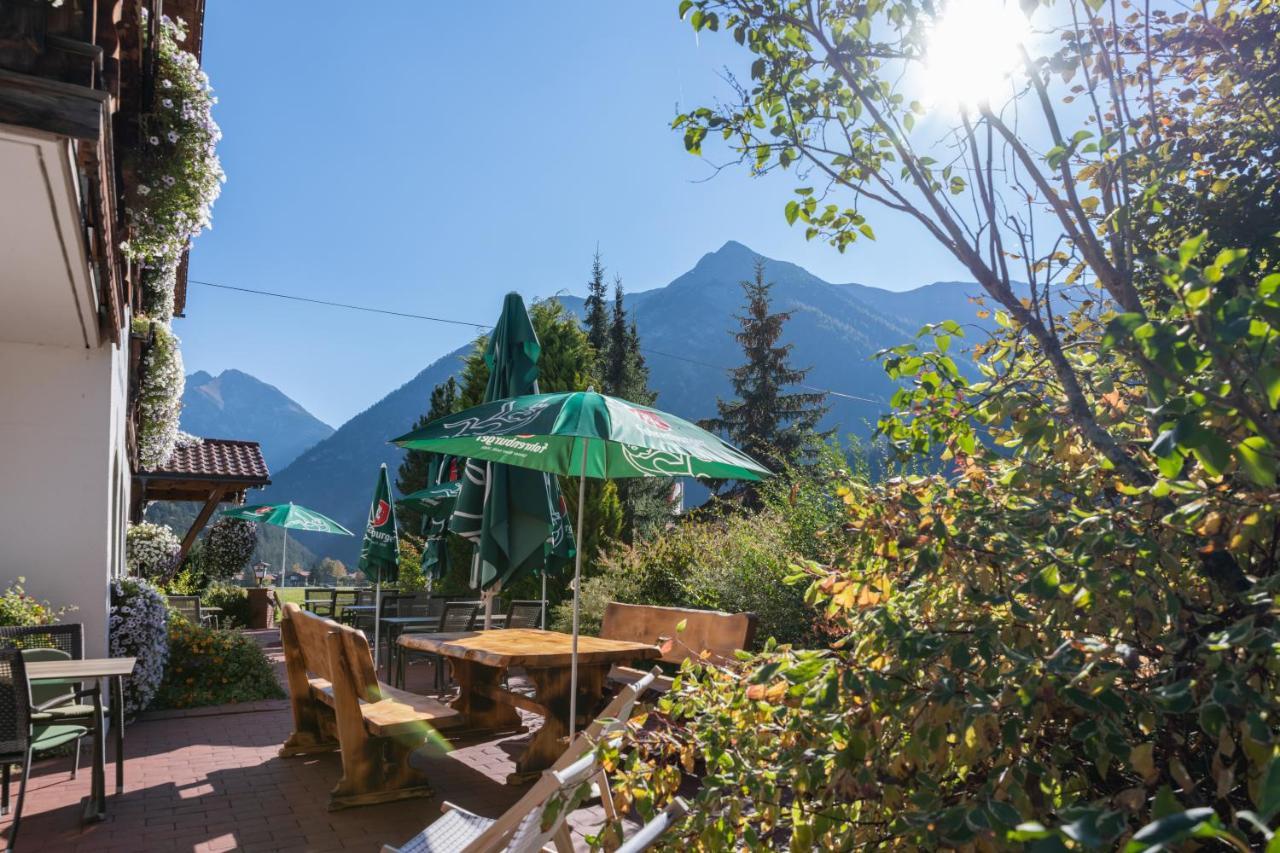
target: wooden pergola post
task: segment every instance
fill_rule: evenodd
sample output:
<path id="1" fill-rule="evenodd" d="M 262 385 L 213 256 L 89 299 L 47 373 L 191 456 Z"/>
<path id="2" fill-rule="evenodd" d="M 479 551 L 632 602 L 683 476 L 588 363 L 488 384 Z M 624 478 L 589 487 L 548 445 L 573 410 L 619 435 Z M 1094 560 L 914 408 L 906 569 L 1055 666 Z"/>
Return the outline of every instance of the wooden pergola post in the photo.
<path id="1" fill-rule="evenodd" d="M 177 558 L 179 564 L 185 559 L 199 534 L 203 529 L 219 504 L 226 499 L 229 489 L 224 486 L 215 486 L 210 492 L 206 501 L 184 537 L 181 543 Z"/>

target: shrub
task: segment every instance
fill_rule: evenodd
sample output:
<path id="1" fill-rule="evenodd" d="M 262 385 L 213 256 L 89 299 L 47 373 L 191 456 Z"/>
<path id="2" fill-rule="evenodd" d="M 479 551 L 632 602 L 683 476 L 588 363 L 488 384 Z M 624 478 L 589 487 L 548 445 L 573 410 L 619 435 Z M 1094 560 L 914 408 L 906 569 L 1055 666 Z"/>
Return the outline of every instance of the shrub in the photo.
<path id="1" fill-rule="evenodd" d="M 25 577 L 17 577 L 0 595 L 0 626 L 31 626 L 52 624 L 58 621 L 68 612 L 76 610 L 75 606 L 54 607 L 47 601 L 38 600 L 26 593 L 24 587 Z"/>
<path id="2" fill-rule="evenodd" d="M 181 544 L 177 536 L 168 526 L 145 522 L 130 525 L 126 534 L 126 565 L 130 573 L 138 577 L 153 581 L 163 579 L 174 566 Z"/>
<path id="3" fill-rule="evenodd" d="M 202 553 L 204 575 L 211 580 L 228 580 L 241 575 L 245 566 L 253 556 L 257 543 L 257 526 L 254 522 L 241 519 L 221 517 L 211 525 L 204 539 Z"/>
<path id="4" fill-rule="evenodd" d="M 768 636 L 789 644 L 811 637 L 816 614 L 805 603 L 802 589 L 784 584 L 795 556 L 789 547 L 787 517 L 772 507 L 754 516 L 734 514 L 724 518 L 690 519 L 676 525 L 654 539 L 631 546 L 618 545 L 601 559 L 599 574 L 584 581 L 580 605 L 580 622 L 583 633 L 598 633 L 605 608 L 609 601 L 755 613 L 758 618 L 757 638 L 762 643 Z M 553 621 L 557 631 L 571 628 L 572 600 L 557 605 Z"/>
<path id="5" fill-rule="evenodd" d="M 253 639 L 237 631 L 196 626 L 176 614 L 171 620 L 168 633 L 169 663 L 153 707 L 174 709 L 237 703 L 265 699 L 283 698 L 284 694 L 262 649 Z"/>
<path id="6" fill-rule="evenodd" d="M 125 680 L 125 712 L 128 717 L 134 716 L 147 708 L 155 694 L 163 677 L 168 656 L 167 628 L 168 624 L 168 608 L 158 589 L 144 579 L 130 577 L 112 581 L 109 626 L 109 647 L 111 656 L 136 658 L 136 666 L 130 677 Z"/>
<path id="7" fill-rule="evenodd" d="M 218 607 L 222 609 L 220 622 L 223 628 L 245 627 L 250 622 L 250 607 L 247 593 L 244 588 L 224 582 L 213 582 L 201 594 L 201 603 L 206 606 Z"/>

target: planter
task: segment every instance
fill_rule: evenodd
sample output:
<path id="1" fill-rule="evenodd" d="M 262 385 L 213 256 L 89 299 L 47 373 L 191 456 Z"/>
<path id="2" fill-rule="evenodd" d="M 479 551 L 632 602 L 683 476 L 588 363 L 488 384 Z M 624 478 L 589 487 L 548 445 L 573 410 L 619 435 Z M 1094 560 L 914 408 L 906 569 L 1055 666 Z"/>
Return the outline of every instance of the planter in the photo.
<path id="1" fill-rule="evenodd" d="M 248 628 L 253 629 L 265 629 L 274 627 L 275 622 L 274 609 L 274 603 L 270 588 L 262 587 L 255 587 L 247 589 L 250 614 Z"/>

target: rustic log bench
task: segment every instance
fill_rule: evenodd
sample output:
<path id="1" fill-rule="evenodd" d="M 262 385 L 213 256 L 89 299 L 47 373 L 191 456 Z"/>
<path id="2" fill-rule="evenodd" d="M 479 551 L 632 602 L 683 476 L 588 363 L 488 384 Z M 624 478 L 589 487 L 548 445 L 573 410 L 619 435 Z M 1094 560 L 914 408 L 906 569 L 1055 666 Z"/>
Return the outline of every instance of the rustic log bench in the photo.
<path id="1" fill-rule="evenodd" d="M 340 749 L 344 774 L 331 793 L 329 810 L 433 795 L 425 777 L 408 763 L 412 753 L 431 742 L 442 743 L 437 730 L 462 724 L 459 712 L 436 700 L 391 687 L 377 679 L 367 638 L 361 631 L 306 612 L 292 602 L 283 605 L 281 633 L 295 729 L 279 752 L 281 758 Z"/>
<path id="2" fill-rule="evenodd" d="M 747 648 L 754 638 L 757 621 L 755 614 L 630 604 L 610 601 L 604 613 L 600 638 L 657 644 L 662 652 L 660 661 L 677 666 L 690 657 L 703 657 L 718 660 L 732 659 L 736 651 Z M 608 681 L 621 684 L 632 684 L 647 675 L 646 671 L 616 664 L 608 674 Z M 670 688 L 673 679 L 665 676 L 655 680 L 650 689 L 663 692 Z M 678 630 L 683 621 L 683 630 Z"/>

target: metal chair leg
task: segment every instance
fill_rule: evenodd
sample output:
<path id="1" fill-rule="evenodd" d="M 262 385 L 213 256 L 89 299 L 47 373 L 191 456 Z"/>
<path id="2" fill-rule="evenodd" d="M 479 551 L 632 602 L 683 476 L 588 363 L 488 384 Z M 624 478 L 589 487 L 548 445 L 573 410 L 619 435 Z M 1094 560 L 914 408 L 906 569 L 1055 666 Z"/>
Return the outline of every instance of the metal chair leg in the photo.
<path id="1" fill-rule="evenodd" d="M 0 816 L 7 815 L 9 810 L 9 798 L 11 767 L 8 761 L 4 761 L 2 772 L 2 799 L 0 799 Z"/>
<path id="2" fill-rule="evenodd" d="M 80 756 L 81 738 L 76 738 L 73 756 L 73 764 L 71 776 L 72 780 L 77 779 Z"/>
<path id="3" fill-rule="evenodd" d="M 32 753 L 29 747 L 25 756 L 14 815 L 9 841 L 9 847 L 11 851 L 16 850 L 16 845 L 25 796 L 25 790 L 28 778 L 30 774 L 32 758 Z"/>

